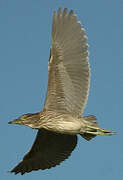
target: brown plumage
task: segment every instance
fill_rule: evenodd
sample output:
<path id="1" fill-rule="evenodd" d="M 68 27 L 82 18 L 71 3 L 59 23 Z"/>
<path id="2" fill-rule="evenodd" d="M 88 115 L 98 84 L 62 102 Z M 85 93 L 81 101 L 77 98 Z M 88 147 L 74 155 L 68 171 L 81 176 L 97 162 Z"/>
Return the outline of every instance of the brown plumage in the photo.
<path id="1" fill-rule="evenodd" d="M 25 172 L 29 172 L 33 170 L 44 169 L 48 169 L 52 167 L 54 167 L 59 164 L 67 158 L 71 153 L 75 147 L 77 143 L 77 136 L 75 135 L 73 136 L 55 133 L 48 131 L 41 129 L 43 130 L 39 130 L 35 141 L 30 151 L 25 155 L 23 159 L 11 172 L 15 172 L 15 174 L 19 173 L 24 174 Z"/>
<path id="2" fill-rule="evenodd" d="M 77 143 L 77 133 L 87 140 L 90 140 L 97 135 L 109 135 L 113 134 L 113 132 L 99 128 L 96 121 L 96 117 L 92 115 L 84 117 L 81 115 L 85 107 L 87 100 L 89 91 L 90 79 L 90 72 L 88 56 L 88 49 L 87 38 L 85 34 L 85 30 L 81 26 L 80 22 L 77 21 L 77 17 L 72 10 L 68 13 L 66 8 L 62 11 L 60 7 L 57 12 L 58 13 L 54 12 L 53 16 L 51 45 L 50 56 L 48 68 L 49 75 L 48 82 L 48 88 L 44 108 L 42 111 L 34 114 L 27 114 L 23 115 L 17 119 L 8 123 L 11 124 L 16 124 L 25 125 L 30 127 L 34 129 L 38 129 L 38 133 L 35 141 L 30 151 L 25 155 L 23 159 L 11 172 L 24 174 L 33 170 L 43 169 L 47 169 L 55 166 L 59 164 L 67 158 L 68 158 L 71 153 L 74 149 Z"/>

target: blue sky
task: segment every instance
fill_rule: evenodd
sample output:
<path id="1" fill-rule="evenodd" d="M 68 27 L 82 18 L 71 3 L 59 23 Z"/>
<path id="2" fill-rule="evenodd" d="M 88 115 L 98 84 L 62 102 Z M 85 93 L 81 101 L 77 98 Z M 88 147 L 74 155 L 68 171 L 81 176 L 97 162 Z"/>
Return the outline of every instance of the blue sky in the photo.
<path id="1" fill-rule="evenodd" d="M 47 0 L 43 1 L 39 0 L 0 0 L 0 125 L 0 180 L 20 179 L 24 180 L 28 179 L 33 180 L 34 178 L 46 180 L 81 179 L 90 180 L 88 179 L 102 180 L 106 179 L 119 180 L 123 178 L 123 119 L 122 115 L 123 109 L 123 59 L 123 0 L 105 0 L 101 1 L 97 0 L 89 1 L 91 0 L 71 0 L 53 1 Z M 31 146 L 36 136 L 36 131 L 26 127 L 14 125 L 8 125 L 8 121 L 12 120 L 25 113 L 30 112 L 38 112 L 43 106 L 46 92 L 48 75 L 47 68 L 49 55 L 51 32 L 52 17 L 53 11 L 59 7 L 73 9 L 86 30 L 89 45 L 91 73 L 91 82 L 90 93 L 87 106 L 85 110 L 84 115 L 92 114 L 97 116 L 99 121 L 100 127 L 108 129 L 115 130 L 117 134 L 110 137 L 97 137 L 89 142 L 79 137 L 78 145 L 70 158 L 55 168 L 49 170 L 32 172 L 23 176 L 10 174 L 6 172 L 14 167 L 20 161 Z"/>

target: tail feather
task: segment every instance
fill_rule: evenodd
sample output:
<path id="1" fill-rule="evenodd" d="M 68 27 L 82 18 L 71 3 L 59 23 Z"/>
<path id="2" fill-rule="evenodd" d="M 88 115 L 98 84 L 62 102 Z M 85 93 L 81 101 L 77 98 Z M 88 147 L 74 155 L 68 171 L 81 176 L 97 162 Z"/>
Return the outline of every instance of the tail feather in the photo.
<path id="1" fill-rule="evenodd" d="M 82 137 L 88 141 L 89 141 L 95 137 L 97 135 L 93 135 L 88 133 L 83 133 L 85 134 L 80 134 Z"/>
<path id="2" fill-rule="evenodd" d="M 88 116 L 85 116 L 84 118 L 85 122 L 84 120 L 85 124 L 86 124 L 90 126 L 97 127 L 98 127 L 98 124 L 96 120 L 97 120 L 96 116 L 92 115 Z M 83 136 L 82 137 L 88 141 L 89 141 L 95 137 L 96 135 L 91 134 L 87 133 L 84 133 L 79 135 Z M 93 130 L 93 132 L 96 132 L 98 130 Z"/>
<path id="3" fill-rule="evenodd" d="M 97 118 L 95 116 L 91 115 L 91 116 L 82 117 L 82 119 L 85 125 L 85 132 L 81 133 L 80 135 L 84 138 L 89 141 L 90 140 L 96 136 L 97 135 L 106 135 L 110 136 L 116 133 L 113 131 L 108 130 L 104 129 L 98 127 L 98 123 L 96 122 Z"/>

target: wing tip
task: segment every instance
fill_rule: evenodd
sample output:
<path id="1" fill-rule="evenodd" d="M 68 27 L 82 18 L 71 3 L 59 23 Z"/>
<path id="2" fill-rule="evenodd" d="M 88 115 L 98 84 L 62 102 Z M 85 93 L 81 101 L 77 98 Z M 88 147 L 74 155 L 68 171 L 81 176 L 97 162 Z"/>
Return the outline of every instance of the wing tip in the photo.
<path id="1" fill-rule="evenodd" d="M 8 171 L 8 173 L 12 173 L 12 174 L 16 175 L 20 173 L 22 175 L 24 175 L 26 173 L 30 173 L 28 172 L 24 171 L 26 172 L 20 171 L 18 171 L 13 169 L 10 171 Z"/>
<path id="2" fill-rule="evenodd" d="M 23 159 L 20 163 L 11 170 L 7 172 L 11 173 L 15 174 L 15 175 L 20 173 L 22 175 L 26 173 L 27 172 L 28 173 L 30 171 L 27 171 L 26 167 L 22 167 Z"/>
<path id="3" fill-rule="evenodd" d="M 66 8 L 64 8 L 63 13 L 64 16 L 68 14 L 67 13 L 68 9 Z"/>
<path id="4" fill-rule="evenodd" d="M 71 15 L 75 15 L 76 16 L 74 13 L 74 11 L 75 10 L 71 9 L 68 14 L 68 8 L 63 8 L 63 12 L 61 7 L 59 7 L 57 11 L 55 10 L 54 9 L 54 14 L 56 14 L 57 12 L 58 15 L 63 14 L 63 17 L 65 15 L 69 15 L 67 14 Z"/>
<path id="5" fill-rule="evenodd" d="M 75 14 L 73 13 L 75 12 L 71 9 L 69 13 L 71 15 Z"/>

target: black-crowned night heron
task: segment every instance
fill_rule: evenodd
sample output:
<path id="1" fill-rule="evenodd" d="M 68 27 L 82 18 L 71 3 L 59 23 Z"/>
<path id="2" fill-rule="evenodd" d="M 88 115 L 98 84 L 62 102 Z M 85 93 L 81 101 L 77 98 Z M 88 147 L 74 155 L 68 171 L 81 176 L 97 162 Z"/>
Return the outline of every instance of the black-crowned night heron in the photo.
<path id="1" fill-rule="evenodd" d="M 87 140 L 90 140 L 97 135 L 111 135 L 114 133 L 112 131 L 106 130 L 99 128 L 96 121 L 96 117 L 92 115 L 83 117 L 82 114 L 86 104 L 88 96 L 89 91 L 90 79 L 90 72 L 88 56 L 88 49 L 87 38 L 85 34 L 85 30 L 81 27 L 81 23 L 77 21 L 77 17 L 72 10 L 68 13 L 66 7 L 63 11 L 59 7 L 57 14 L 55 11 L 53 15 L 52 31 L 52 35 L 50 55 L 48 67 L 49 75 L 48 83 L 48 87 L 44 109 L 40 112 L 33 114 L 27 114 L 23 115 L 17 119 L 8 123 L 11 124 L 18 124 L 28 126 L 34 129 L 38 129 L 38 133 L 35 141 L 30 151 L 25 155 L 23 159 L 11 172 L 24 174 L 25 173 L 34 170 L 51 168 L 59 164 L 67 158 L 71 153 L 74 149 L 77 143 L 77 134 L 81 135 L 81 136 Z"/>

